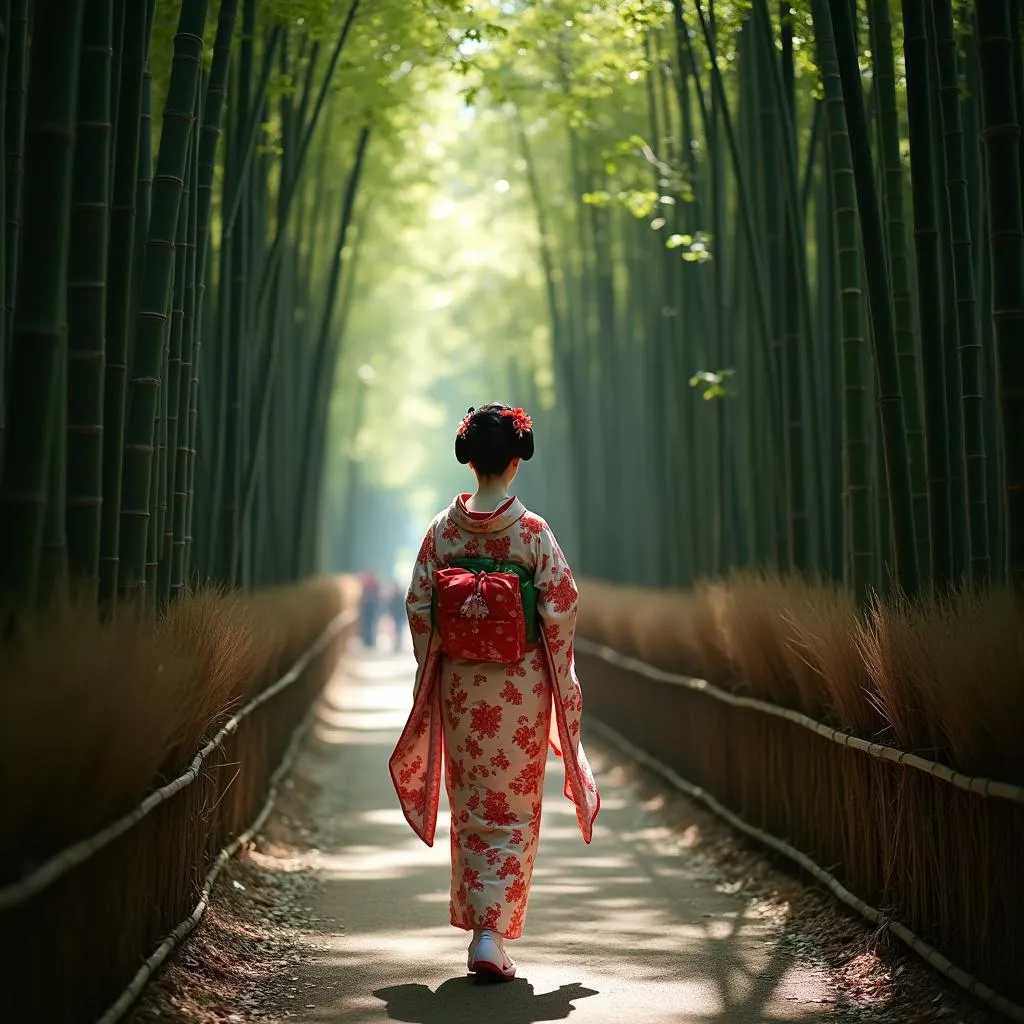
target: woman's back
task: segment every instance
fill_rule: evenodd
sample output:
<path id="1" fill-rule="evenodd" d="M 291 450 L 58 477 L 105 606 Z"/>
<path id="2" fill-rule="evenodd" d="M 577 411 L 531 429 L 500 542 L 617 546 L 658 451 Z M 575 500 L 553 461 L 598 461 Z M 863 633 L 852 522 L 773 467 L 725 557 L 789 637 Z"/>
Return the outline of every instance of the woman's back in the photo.
<path id="1" fill-rule="evenodd" d="M 510 978 L 516 968 L 501 943 L 522 933 L 539 835 L 548 743 L 565 758 L 565 795 L 574 801 L 584 839 L 589 843 L 600 800 L 580 742 L 581 691 L 574 671 L 573 648 L 577 595 L 572 573 L 547 523 L 507 493 L 520 459 L 532 456 L 533 440 L 528 417 L 519 410 L 490 406 L 464 421 L 455 446 L 459 461 L 474 463 L 479 485 L 476 495 L 461 494 L 431 522 L 421 546 L 407 598 L 407 610 L 418 666 L 413 712 L 391 760 L 391 771 L 408 821 L 424 841 L 432 845 L 443 750 L 445 782 L 452 814 L 451 924 L 475 933 L 470 949 L 470 969 L 491 970 Z M 535 592 L 532 604 L 521 598 L 538 627 L 528 633 L 524 611 L 520 641 L 513 661 L 488 654 L 507 645 L 480 646 L 481 657 L 460 657 L 444 616 L 468 616 L 481 636 L 487 634 L 489 610 L 482 594 L 490 571 L 508 579 L 509 562 L 526 568 Z M 475 599 L 452 603 L 437 599 L 437 591 L 455 577 L 447 571 L 468 560 L 478 582 Z"/>

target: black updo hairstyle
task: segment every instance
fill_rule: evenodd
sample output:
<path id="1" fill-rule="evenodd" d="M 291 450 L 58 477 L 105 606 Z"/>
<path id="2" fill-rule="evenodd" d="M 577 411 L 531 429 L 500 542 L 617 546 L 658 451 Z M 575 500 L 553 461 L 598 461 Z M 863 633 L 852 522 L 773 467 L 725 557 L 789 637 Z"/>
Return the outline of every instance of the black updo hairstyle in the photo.
<path id="1" fill-rule="evenodd" d="M 534 437 L 532 429 L 524 431 L 521 438 L 515 428 L 513 416 L 503 416 L 502 412 L 513 408 L 501 403 L 491 403 L 481 408 L 468 410 L 469 423 L 466 430 L 457 434 L 455 442 L 455 455 L 460 464 L 472 463 L 477 472 L 482 476 L 491 476 L 503 474 L 513 459 L 530 460 L 534 453 Z"/>

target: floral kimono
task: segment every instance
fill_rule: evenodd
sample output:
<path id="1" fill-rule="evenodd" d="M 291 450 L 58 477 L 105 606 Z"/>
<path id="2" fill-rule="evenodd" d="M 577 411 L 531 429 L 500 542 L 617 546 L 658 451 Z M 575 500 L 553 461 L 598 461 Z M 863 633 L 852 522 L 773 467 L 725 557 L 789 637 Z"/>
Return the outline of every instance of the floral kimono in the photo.
<path id="1" fill-rule="evenodd" d="M 564 794 L 575 803 L 577 821 L 588 844 L 601 801 L 580 738 L 582 697 L 574 666 L 573 642 L 578 592 L 570 570 L 548 525 L 513 497 L 492 513 L 469 512 L 464 494 L 434 519 L 423 541 L 406 602 L 418 667 L 412 712 L 390 761 L 390 770 L 405 816 L 424 843 L 433 846 L 444 752 L 446 790 L 451 810 L 451 924 L 467 930 L 490 928 L 511 940 L 521 936 L 537 848 L 548 742 L 564 760 Z M 449 658 L 443 653 L 438 632 L 431 625 L 431 601 L 434 569 L 448 566 L 453 559 L 480 556 L 516 562 L 534 571 L 542 638 L 518 662 L 509 665 Z"/>

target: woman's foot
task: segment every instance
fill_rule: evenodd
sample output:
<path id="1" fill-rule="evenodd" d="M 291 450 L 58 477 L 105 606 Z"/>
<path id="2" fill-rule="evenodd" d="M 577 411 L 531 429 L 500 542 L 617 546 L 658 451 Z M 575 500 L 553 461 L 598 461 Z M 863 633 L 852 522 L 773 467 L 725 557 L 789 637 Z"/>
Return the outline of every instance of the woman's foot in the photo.
<path id="1" fill-rule="evenodd" d="M 472 973 L 510 979 L 514 977 L 516 972 L 516 964 L 504 949 L 504 940 L 496 931 L 486 929 L 475 932 L 468 951 L 468 969 Z"/>

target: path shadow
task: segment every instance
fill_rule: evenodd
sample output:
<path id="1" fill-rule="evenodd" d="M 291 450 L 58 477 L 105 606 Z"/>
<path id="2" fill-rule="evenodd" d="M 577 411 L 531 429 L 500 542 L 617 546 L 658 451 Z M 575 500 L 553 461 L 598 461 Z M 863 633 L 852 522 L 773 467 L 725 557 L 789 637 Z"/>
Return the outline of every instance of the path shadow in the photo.
<path id="1" fill-rule="evenodd" d="M 543 1021 L 566 1020 L 574 1010 L 573 1001 L 598 994 L 596 990 L 584 987 L 580 982 L 560 986 L 557 990 L 536 995 L 530 982 L 521 978 L 502 983 L 487 982 L 468 977 L 460 977 L 446 980 L 434 991 L 424 984 L 409 984 L 393 986 L 376 990 L 373 994 L 385 1002 L 388 1018 L 408 1024 L 480 1024 L 485 1021 L 491 1024 L 532 1024 Z"/>

